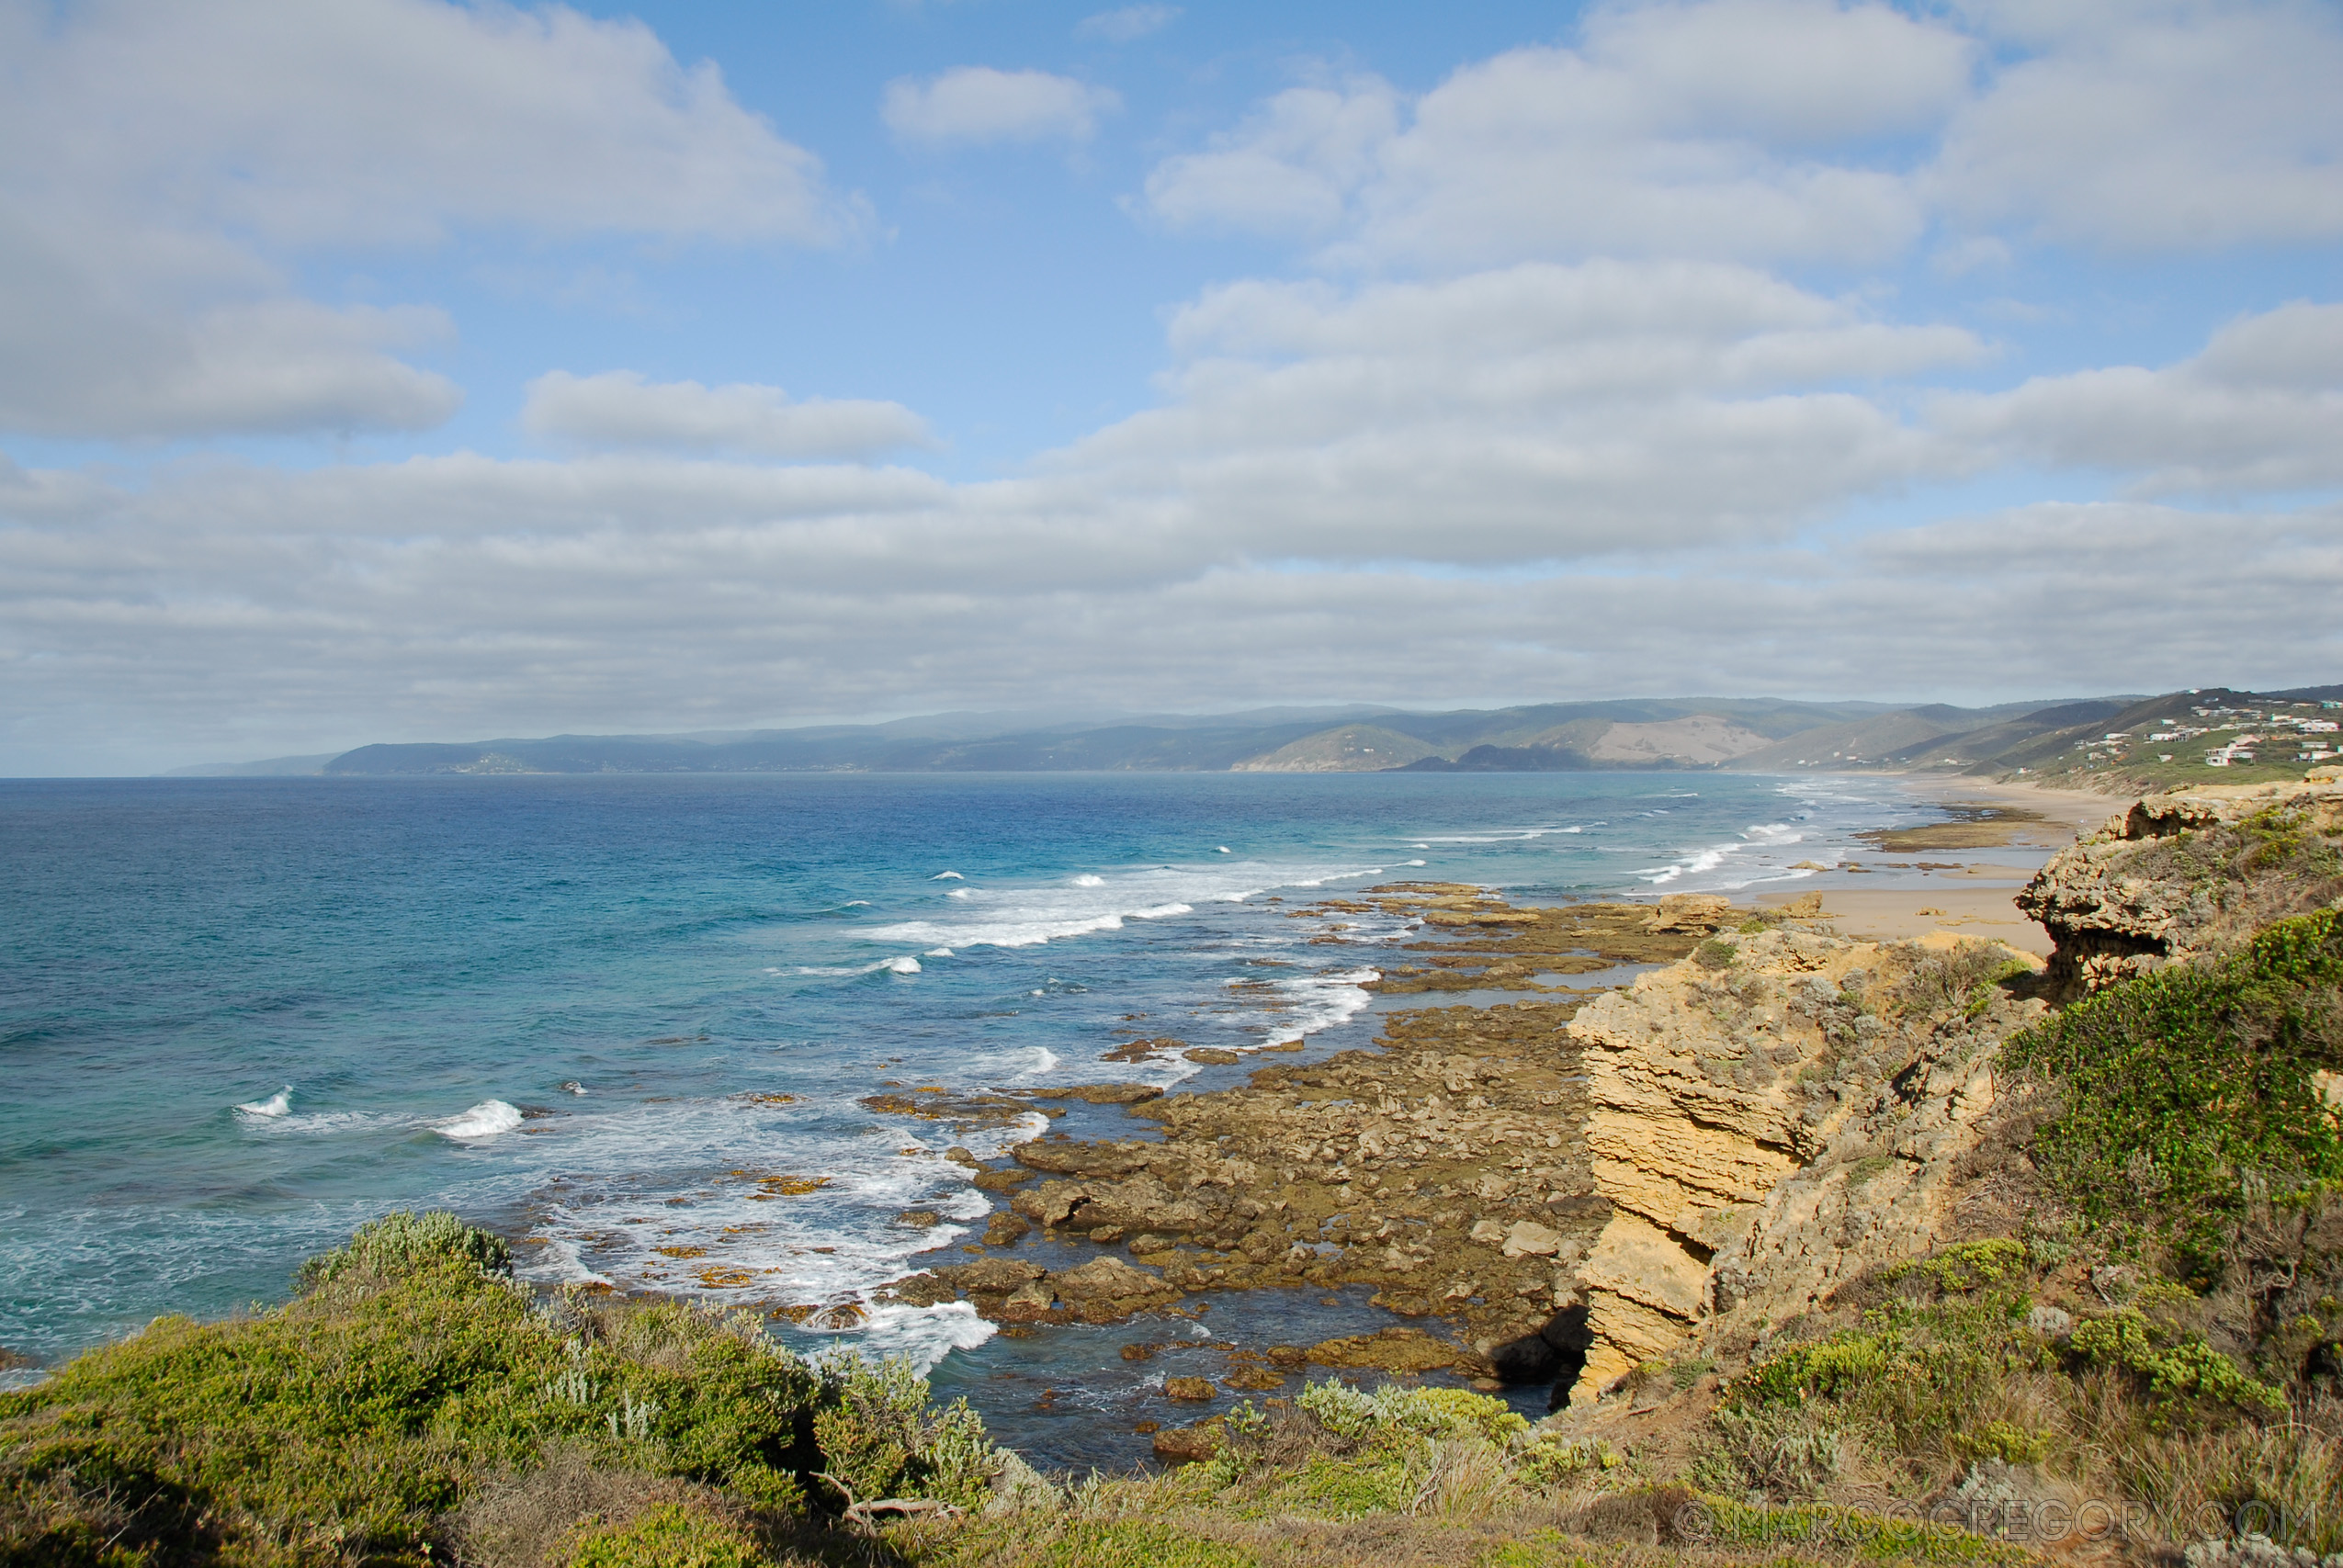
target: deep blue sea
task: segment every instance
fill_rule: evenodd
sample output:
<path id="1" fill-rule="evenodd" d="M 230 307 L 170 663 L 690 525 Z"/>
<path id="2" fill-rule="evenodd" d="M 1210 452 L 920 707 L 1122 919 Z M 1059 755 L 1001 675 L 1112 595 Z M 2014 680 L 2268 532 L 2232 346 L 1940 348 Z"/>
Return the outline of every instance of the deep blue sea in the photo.
<path id="1" fill-rule="evenodd" d="M 1306 1036 L 1313 1054 L 1367 1044 L 1380 1003 L 1361 988 L 1400 929 L 1366 918 L 1343 946 L 1307 945 L 1319 928 L 1284 912 L 1312 898 L 1409 878 L 1494 884 L 1518 901 L 1742 886 L 1832 859 L 1855 829 L 1933 817 L 1889 780 L 1611 773 L 1537 774 L 752 775 L 0 782 L 0 1345 L 48 1359 L 123 1333 L 166 1311 L 207 1315 L 283 1296 L 296 1262 L 391 1207 L 447 1206 L 517 1238 L 525 1274 L 760 1303 L 849 1303 L 968 1236 L 965 1223 L 916 1231 L 895 1220 L 908 1207 L 980 1224 L 988 1203 L 942 1156 L 948 1133 L 857 1106 L 882 1084 L 999 1089 L 1135 1075 L 1099 1055 L 1133 1031 L 1239 1049 Z M 1041 1383 L 1079 1385 L 1041 1407 L 1112 1401 L 1113 1328 L 1003 1342 L 962 1306 L 871 1313 L 859 1342 L 914 1355 L 1014 1432 Z M 1220 1301 L 1205 1323 L 1300 1337 L 1366 1309 L 1312 1291 Z M 740 1172 L 823 1179 L 818 1190 L 764 1202 Z M 711 1290 L 694 1271 L 716 1261 L 753 1281 Z M 1208 1089 L 1249 1069 L 1178 1067 Z M 1065 1448 L 1036 1416 L 1022 1431 L 1047 1452 Z"/>

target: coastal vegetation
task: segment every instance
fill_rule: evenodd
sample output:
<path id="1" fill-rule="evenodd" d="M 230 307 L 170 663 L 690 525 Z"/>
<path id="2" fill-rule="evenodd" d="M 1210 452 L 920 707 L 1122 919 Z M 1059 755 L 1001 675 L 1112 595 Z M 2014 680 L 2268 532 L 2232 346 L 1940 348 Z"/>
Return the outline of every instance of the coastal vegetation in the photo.
<path id="1" fill-rule="evenodd" d="M 965 1299 L 1010 1331 L 1122 1320 L 1210 1290 L 1374 1283 L 1385 1306 L 1442 1325 L 1230 1357 L 1228 1386 L 1172 1390 L 1203 1418 L 1156 1435 L 1157 1472 L 1041 1476 L 902 1364 L 782 1350 L 759 1315 L 518 1285 L 504 1242 L 447 1213 L 389 1215 L 299 1269 L 293 1300 L 217 1324 L 166 1317 L 0 1400 L 0 1566 L 469 1562 L 492 1568 L 787 1568 L 791 1565 L 1568 1564 L 2155 1561 L 2187 1547 L 2195 1568 L 2337 1567 L 2343 1545 L 2343 785 L 2147 800 L 2055 859 L 2026 895 L 2059 944 L 2048 966 L 1986 942 L 1866 942 L 1836 933 L 1816 906 L 1759 912 L 1710 897 L 1527 912 L 1456 886 L 1377 890 L 1421 918 L 1398 992 L 1518 991 L 1522 1003 L 1395 1014 L 1385 1050 L 1261 1068 L 1243 1090 L 1085 1094 L 1161 1124 L 1161 1140 L 1036 1139 L 978 1183 L 1007 1204 L 986 1257 L 904 1280 L 906 1300 Z M 1555 1383 L 1544 1419 L 1439 1378 Z M 1633 988 L 1568 992 L 1552 983 L 1635 957 L 1651 965 Z M 1036 1232 L 1097 1255 L 1055 1275 L 1027 1258 Z M 977 1117 L 1002 1108 L 909 1096 L 877 1113 Z"/>

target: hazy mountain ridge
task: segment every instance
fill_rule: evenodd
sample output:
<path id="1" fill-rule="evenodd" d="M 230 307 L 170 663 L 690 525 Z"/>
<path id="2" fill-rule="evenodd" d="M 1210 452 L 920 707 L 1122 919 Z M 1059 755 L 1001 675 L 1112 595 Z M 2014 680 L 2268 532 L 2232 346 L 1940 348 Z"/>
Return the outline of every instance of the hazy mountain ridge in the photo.
<path id="1" fill-rule="evenodd" d="M 2203 709 L 2312 708 L 2343 692 L 2338 685 L 2263 694 L 2210 688 L 2151 697 L 2060 698 L 1975 708 L 1776 699 L 1630 699 L 1417 713 L 1364 705 L 1266 708 L 1231 715 L 1126 715 L 1054 719 L 1037 715 L 947 714 L 875 724 L 694 734 L 507 738 L 464 743 L 378 743 L 337 754 L 178 770 L 194 776 L 833 772 L 1237 771 L 1248 772 L 1513 771 L 1721 767 L 1745 771 L 1932 771 L 1982 775 L 2072 771 L 2105 736 L 2177 722 Z"/>

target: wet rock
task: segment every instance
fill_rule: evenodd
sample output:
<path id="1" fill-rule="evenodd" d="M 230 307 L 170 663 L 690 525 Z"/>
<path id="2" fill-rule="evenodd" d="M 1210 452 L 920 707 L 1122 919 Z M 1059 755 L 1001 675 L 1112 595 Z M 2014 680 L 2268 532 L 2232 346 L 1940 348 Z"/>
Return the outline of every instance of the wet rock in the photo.
<path id="1" fill-rule="evenodd" d="M 1035 1173 L 1027 1169 L 1011 1168 L 1002 1169 L 989 1169 L 980 1171 L 971 1179 L 973 1185 L 981 1190 L 1003 1192 L 1031 1179 Z"/>
<path id="2" fill-rule="evenodd" d="M 1013 1211 L 1017 1214 L 1048 1226 L 1061 1225 L 1088 1198 L 1088 1189 L 1077 1183 L 1049 1181 L 1037 1188 L 1017 1193 L 1013 1201 Z"/>
<path id="3" fill-rule="evenodd" d="M 1285 1375 L 1271 1368 L 1253 1363 L 1238 1363 L 1230 1367 L 1221 1379 L 1225 1386 L 1236 1392 L 1268 1392 L 1283 1388 L 1287 1381 Z"/>
<path id="4" fill-rule="evenodd" d="M 1120 1358 L 1126 1361 L 1143 1362 L 1149 1359 L 1163 1348 L 1160 1342 L 1144 1342 L 1140 1343 L 1126 1343 L 1120 1348 Z"/>
<path id="5" fill-rule="evenodd" d="M 1088 1176 L 1092 1175 L 1118 1176 L 1146 1168 L 1149 1151 L 1145 1145 L 1106 1143 L 1092 1144 L 1071 1141 L 1036 1140 L 1016 1145 L 1011 1155 L 1016 1163 L 1032 1170 L 1061 1175 Z"/>
<path id="6" fill-rule="evenodd" d="M 1363 1369 L 1398 1372 L 1416 1372 L 1443 1370 L 1473 1363 L 1471 1354 L 1418 1329 L 1395 1326 L 1368 1335 L 1338 1337 L 1320 1342 L 1305 1352 L 1308 1363 L 1337 1369 Z M 1271 1358 L 1276 1359 L 1276 1348 L 1272 1348 Z"/>
<path id="7" fill-rule="evenodd" d="M 1106 1255 L 1053 1277 L 1058 1296 L 1070 1301 L 1101 1301 L 1115 1303 L 1174 1294 L 1161 1276 Z"/>
<path id="8" fill-rule="evenodd" d="M 913 1209 L 901 1212 L 894 1218 L 896 1224 L 914 1228 L 932 1228 L 939 1223 L 939 1215 L 932 1210 Z"/>
<path id="9" fill-rule="evenodd" d="M 1243 1059 L 1238 1052 L 1214 1047 L 1194 1047 L 1181 1053 L 1186 1061 L 1202 1065 L 1235 1065 Z"/>
<path id="10" fill-rule="evenodd" d="M 1218 1392 L 1213 1383 L 1205 1378 L 1189 1376 L 1167 1378 L 1163 1386 L 1167 1397 L 1175 1401 L 1195 1403 L 1208 1402 L 1217 1397 Z"/>
<path id="11" fill-rule="evenodd" d="M 1047 1316 L 1056 1303 L 1057 1293 L 1047 1277 L 1033 1280 L 1017 1289 L 1005 1299 L 999 1309 L 1000 1320 L 1009 1323 L 1028 1322 Z"/>
<path id="12" fill-rule="evenodd" d="M 997 1211 L 990 1217 L 983 1239 L 985 1245 L 997 1247 L 1011 1247 L 1031 1232 L 1032 1226 L 1028 1220 L 1010 1211 Z"/>
<path id="13" fill-rule="evenodd" d="M 944 1268 L 932 1271 L 934 1275 L 960 1290 L 971 1292 L 1005 1293 L 1018 1291 L 1029 1282 L 1045 1278 L 1046 1270 L 1036 1265 L 1018 1259 L 1001 1258 L 988 1258 L 967 1264 Z"/>
<path id="14" fill-rule="evenodd" d="M 1093 1227 L 1087 1234 L 1090 1240 L 1095 1244 L 1109 1245 L 1121 1241 L 1126 1234 L 1124 1225 L 1109 1224 Z"/>
<path id="15" fill-rule="evenodd" d="M 1132 1040 L 1102 1053 L 1102 1060 L 1125 1064 L 1135 1064 L 1157 1060 L 1162 1055 L 1176 1053 L 1184 1048 L 1186 1043 L 1168 1037 Z"/>
<path id="16" fill-rule="evenodd" d="M 1152 1449 L 1156 1458 L 1167 1463 L 1200 1462 L 1213 1459 L 1225 1444 L 1225 1423 L 1221 1417 L 1216 1416 L 1192 1426 L 1158 1430 L 1153 1437 Z"/>
<path id="17" fill-rule="evenodd" d="M 1028 1091 L 1030 1098 L 1040 1100 L 1075 1100 L 1092 1104 L 1108 1105 L 1127 1105 L 1142 1103 L 1160 1097 L 1164 1091 L 1156 1086 L 1133 1082 L 1108 1082 L 1070 1086 Z"/>

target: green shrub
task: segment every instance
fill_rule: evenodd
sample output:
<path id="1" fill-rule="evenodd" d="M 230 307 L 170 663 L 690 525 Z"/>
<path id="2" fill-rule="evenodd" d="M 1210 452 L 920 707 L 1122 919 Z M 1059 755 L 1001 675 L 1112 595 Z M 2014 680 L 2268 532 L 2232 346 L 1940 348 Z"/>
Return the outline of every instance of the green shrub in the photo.
<path id="1" fill-rule="evenodd" d="M 1930 1257 L 1899 1262 L 1885 1272 L 1889 1282 L 1923 1279 L 1942 1293 L 1966 1292 L 1988 1285 L 1998 1285 L 2024 1277 L 2029 1260 L 2027 1244 L 2014 1239 L 1998 1238 L 1954 1245 Z"/>
<path id="2" fill-rule="evenodd" d="M 628 1524 L 583 1533 L 565 1560 L 564 1568 L 771 1568 L 768 1557 L 736 1526 L 673 1503 L 652 1508 Z"/>
<path id="3" fill-rule="evenodd" d="M 544 1312 L 500 1273 L 502 1245 L 447 1216 L 393 1216 L 367 1227 L 309 1272 L 310 1293 L 253 1318 L 210 1325 L 164 1317 L 127 1341 L 77 1357 L 40 1388 L 0 1396 L 0 1560 L 118 1564 L 191 1559 L 300 1562 L 416 1556 L 434 1537 L 436 1521 L 490 1480 L 531 1473 L 554 1449 L 618 1470 L 707 1484 L 748 1506 L 787 1517 L 808 1510 L 804 1478 L 824 1470 L 847 1477 L 864 1501 L 889 1493 L 979 1502 L 997 1455 L 966 1404 L 931 1411 L 927 1385 L 905 1366 L 838 1359 L 816 1368 L 769 1343 L 757 1320 L 672 1304 Z"/>
<path id="4" fill-rule="evenodd" d="M 2136 1309 L 2128 1308 L 2115 1314 L 2077 1324 L 2068 1340 L 2073 1352 L 2088 1362 L 2127 1370 L 2145 1379 L 2152 1394 L 2161 1399 L 2201 1399 L 2247 1411 L 2282 1411 L 2286 1405 L 2283 1391 L 2252 1378 L 2214 1348 L 2194 1336 L 2163 1343 L 2173 1337 Z"/>
<path id="5" fill-rule="evenodd" d="M 1974 1429 L 1955 1435 L 1951 1445 L 1957 1457 L 1972 1461 L 1994 1458 L 2010 1465 L 2039 1463 L 2047 1456 L 2051 1435 L 2009 1422 L 1998 1420 L 1983 1423 Z"/>
<path id="6" fill-rule="evenodd" d="M 2216 1273 L 2222 1241 L 2258 1189 L 2284 1202 L 2343 1178 L 2343 1136 L 2319 1094 L 2315 1073 L 2342 1065 L 2343 926 L 2332 910 L 2279 921 L 2228 961 L 2202 967 L 2169 967 L 2113 985 L 2007 1043 L 2003 1057 L 2011 1066 L 2040 1072 L 2061 1089 L 2062 1109 L 2035 1134 L 2034 1155 L 2051 1187 L 2093 1223 L 2122 1225 L 2145 1213 L 2151 1228 L 2172 1237 L 2200 1279 Z"/>
<path id="7" fill-rule="evenodd" d="M 1731 1384 L 1726 1400 L 1730 1406 L 1742 1409 L 1800 1402 L 1811 1397 L 1843 1394 L 1884 1379 L 1906 1359 L 1902 1344 L 1893 1336 L 1843 1329 L 1822 1340 L 1791 1348 L 1756 1364 Z"/>
<path id="8" fill-rule="evenodd" d="M 510 1274 L 510 1247 L 495 1235 L 467 1224 L 451 1212 L 434 1211 L 419 1215 L 398 1211 L 360 1227 L 345 1246 L 305 1261 L 295 1277 L 299 1289 L 309 1290 L 354 1274 L 390 1280 L 447 1261 L 467 1263 L 487 1273 Z"/>
<path id="9" fill-rule="evenodd" d="M 1458 1389 L 1385 1386 L 1370 1393 L 1331 1380 L 1307 1386 L 1296 1402 L 1326 1428 L 1346 1441 L 1382 1447 L 1407 1437 L 1447 1438 L 1471 1436 L 1499 1446 L 1529 1429 L 1529 1423 L 1500 1401 Z"/>
<path id="10" fill-rule="evenodd" d="M 1038 1568 L 1257 1568 L 1260 1560 L 1254 1553 L 1231 1544 L 1202 1538 L 1155 1521 L 1123 1520 L 1070 1525 L 1036 1561 Z"/>

